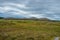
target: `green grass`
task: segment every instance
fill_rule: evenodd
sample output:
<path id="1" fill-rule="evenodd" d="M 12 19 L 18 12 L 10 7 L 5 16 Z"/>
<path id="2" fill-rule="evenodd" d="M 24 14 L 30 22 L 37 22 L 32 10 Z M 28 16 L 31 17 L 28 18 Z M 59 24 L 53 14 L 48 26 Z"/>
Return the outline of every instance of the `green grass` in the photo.
<path id="1" fill-rule="evenodd" d="M 54 37 L 58 36 L 59 38 L 60 34 L 60 22 L 56 21 L 57 22 L 47 21 L 41 21 L 27 20 L 0 20 L 0 40 L 54 40 Z"/>

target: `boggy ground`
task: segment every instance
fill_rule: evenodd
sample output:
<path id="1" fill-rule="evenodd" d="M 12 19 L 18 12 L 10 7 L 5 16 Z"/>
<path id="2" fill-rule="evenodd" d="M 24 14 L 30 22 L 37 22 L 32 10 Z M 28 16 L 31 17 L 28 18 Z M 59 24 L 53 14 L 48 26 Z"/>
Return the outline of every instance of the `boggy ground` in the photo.
<path id="1" fill-rule="evenodd" d="M 54 37 L 59 37 L 60 35 L 60 22 L 56 21 L 57 22 L 49 21 L 41 21 L 27 20 L 0 20 L 0 40 L 54 40 Z"/>

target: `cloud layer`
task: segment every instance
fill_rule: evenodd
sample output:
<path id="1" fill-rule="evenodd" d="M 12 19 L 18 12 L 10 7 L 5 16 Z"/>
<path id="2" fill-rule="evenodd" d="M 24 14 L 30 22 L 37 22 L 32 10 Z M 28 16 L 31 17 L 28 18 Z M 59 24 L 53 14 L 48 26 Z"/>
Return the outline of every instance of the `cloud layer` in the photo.
<path id="1" fill-rule="evenodd" d="M 14 16 L 19 17 L 29 17 L 27 18 L 31 17 L 44 18 L 48 18 L 53 19 L 60 20 L 60 0 L 0 0 L 0 16 L 9 17 L 16 17 Z"/>

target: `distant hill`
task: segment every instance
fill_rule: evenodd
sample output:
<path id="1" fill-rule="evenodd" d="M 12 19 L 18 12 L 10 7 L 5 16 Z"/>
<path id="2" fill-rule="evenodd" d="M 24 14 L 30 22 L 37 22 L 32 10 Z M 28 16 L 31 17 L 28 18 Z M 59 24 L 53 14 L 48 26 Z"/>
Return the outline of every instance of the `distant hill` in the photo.
<path id="1" fill-rule="evenodd" d="M 0 17 L 0 19 L 11 20 L 34 20 L 45 21 L 53 21 L 54 22 L 59 20 L 53 20 L 46 18 L 38 18 L 34 17 L 26 18 L 27 17 L 21 18 L 17 18 L 11 17 L 3 18 L 5 17 Z"/>
<path id="2" fill-rule="evenodd" d="M 4 19 L 4 17 L 0 17 L 0 19 Z"/>
<path id="3" fill-rule="evenodd" d="M 6 18 L 3 19 L 11 19 L 22 20 L 42 20 L 45 21 L 43 20 L 48 21 L 51 19 L 45 18 L 38 18 L 34 17 L 26 18 L 17 18 L 10 17 Z"/>
<path id="4" fill-rule="evenodd" d="M 39 18 L 39 20 L 44 20 L 42 21 L 46 20 L 44 21 L 50 21 L 50 19 L 46 18 Z"/>

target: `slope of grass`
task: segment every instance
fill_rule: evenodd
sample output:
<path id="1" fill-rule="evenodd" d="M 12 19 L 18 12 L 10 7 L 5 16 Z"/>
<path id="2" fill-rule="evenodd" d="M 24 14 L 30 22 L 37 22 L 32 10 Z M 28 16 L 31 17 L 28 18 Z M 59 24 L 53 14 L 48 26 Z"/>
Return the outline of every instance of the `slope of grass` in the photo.
<path id="1" fill-rule="evenodd" d="M 54 40 L 54 37 L 58 36 L 59 38 L 60 34 L 60 22 L 56 22 L 48 21 L 41 21 L 27 20 L 0 20 L 0 40 Z"/>

